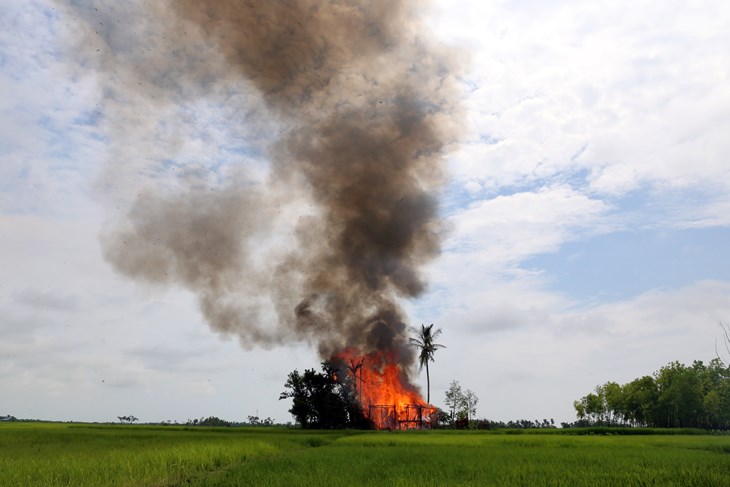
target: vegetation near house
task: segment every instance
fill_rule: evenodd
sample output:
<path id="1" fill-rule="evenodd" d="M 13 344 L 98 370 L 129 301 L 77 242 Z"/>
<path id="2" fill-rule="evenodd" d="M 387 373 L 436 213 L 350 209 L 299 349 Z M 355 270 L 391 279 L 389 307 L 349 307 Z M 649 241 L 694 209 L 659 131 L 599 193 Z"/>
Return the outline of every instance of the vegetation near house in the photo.
<path id="1" fill-rule="evenodd" d="M 449 409 L 450 413 L 450 422 L 452 425 L 463 424 L 469 425 L 470 420 L 474 419 L 476 412 L 476 407 L 478 402 L 478 398 L 474 392 L 468 389 L 463 391 L 458 381 L 455 380 L 451 382 L 445 394 L 445 403 Z"/>
<path id="2" fill-rule="evenodd" d="M 280 400 L 292 398 L 292 406 L 289 411 L 303 428 L 330 429 L 353 427 L 365 427 L 367 423 L 356 401 L 355 390 L 350 381 L 348 376 L 344 376 L 337 380 L 335 368 L 328 362 L 322 362 L 322 372 L 317 372 L 313 369 L 307 369 L 301 374 L 297 369 L 290 373 L 285 384 L 285 391 L 280 394 Z"/>

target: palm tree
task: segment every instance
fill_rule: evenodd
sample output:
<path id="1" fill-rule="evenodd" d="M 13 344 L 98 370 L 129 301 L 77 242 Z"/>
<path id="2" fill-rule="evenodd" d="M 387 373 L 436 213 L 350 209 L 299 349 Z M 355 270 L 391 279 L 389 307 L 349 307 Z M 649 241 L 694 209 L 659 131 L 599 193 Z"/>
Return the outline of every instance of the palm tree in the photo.
<path id="1" fill-rule="evenodd" d="M 427 403 L 430 403 L 430 379 L 428 363 L 429 361 L 433 362 L 435 351 L 440 348 L 446 348 L 444 345 L 438 344 L 434 341 L 442 332 L 441 328 L 433 331 L 434 324 L 426 326 L 422 324 L 420 329 L 413 329 L 417 336 L 410 338 L 409 343 L 414 346 L 420 349 L 419 357 L 420 369 L 425 366 L 427 375 Z"/>

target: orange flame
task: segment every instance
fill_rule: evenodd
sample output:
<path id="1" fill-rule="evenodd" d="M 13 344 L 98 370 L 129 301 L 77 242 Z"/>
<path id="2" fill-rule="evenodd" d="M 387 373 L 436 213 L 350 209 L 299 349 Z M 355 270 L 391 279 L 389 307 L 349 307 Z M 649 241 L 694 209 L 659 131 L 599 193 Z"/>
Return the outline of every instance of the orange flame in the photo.
<path id="1" fill-rule="evenodd" d="M 404 429 L 428 427 L 436 411 L 435 407 L 427 404 L 422 398 L 415 386 L 410 383 L 406 374 L 399 365 L 393 352 L 374 351 L 364 355 L 354 348 L 348 348 L 334 355 L 334 359 L 343 362 L 348 368 L 350 377 L 364 416 L 369 419 L 377 429 Z"/>

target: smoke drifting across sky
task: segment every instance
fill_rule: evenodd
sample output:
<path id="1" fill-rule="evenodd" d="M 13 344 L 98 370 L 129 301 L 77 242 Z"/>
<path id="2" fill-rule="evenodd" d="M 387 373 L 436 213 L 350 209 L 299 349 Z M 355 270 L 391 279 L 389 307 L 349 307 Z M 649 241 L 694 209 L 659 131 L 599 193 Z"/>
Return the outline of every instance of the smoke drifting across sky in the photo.
<path id="1" fill-rule="evenodd" d="M 456 83 L 462 59 L 455 52 L 432 45 L 419 17 L 422 1 L 281 0 L 204 2 L 182 0 L 134 3 L 120 2 L 60 2 L 65 14 L 79 20 L 73 28 L 79 66 L 97 69 L 106 92 L 101 113 L 108 117 L 107 135 L 115 146 L 99 182 L 100 197 L 112 211 L 102 237 L 103 254 L 117 271 L 139 281 L 184 287 L 197 295 L 202 312 L 213 330 L 238 337 L 244 346 L 280 344 L 299 339 L 315 343 L 324 358 L 346 346 L 395 351 L 402 366 L 411 364 L 415 354 L 407 345 L 407 328 L 397 300 L 419 296 L 426 287 L 418 268 L 438 255 L 441 235 L 437 196 L 445 177 L 442 159 L 458 138 L 461 117 Z M 224 176 L 216 165 L 192 164 L 165 185 L 154 177 L 185 158 L 183 134 L 175 134 L 175 107 L 210 97 L 246 127 L 233 145 L 253 146 L 262 141 L 265 169 L 255 172 L 243 151 L 231 156 Z M 135 133 L 166 131 L 170 154 L 158 145 L 134 145 Z M 259 140 L 246 140 L 250 134 L 259 134 Z"/>

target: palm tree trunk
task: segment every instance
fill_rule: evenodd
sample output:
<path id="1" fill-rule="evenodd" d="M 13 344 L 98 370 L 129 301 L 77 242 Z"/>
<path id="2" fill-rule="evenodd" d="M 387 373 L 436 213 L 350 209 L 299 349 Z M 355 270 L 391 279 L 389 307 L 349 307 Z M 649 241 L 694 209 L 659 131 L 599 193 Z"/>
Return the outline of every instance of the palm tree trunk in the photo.
<path id="1" fill-rule="evenodd" d="M 426 362 L 427 382 L 427 403 L 430 404 L 430 379 L 429 372 L 428 361 Z"/>

